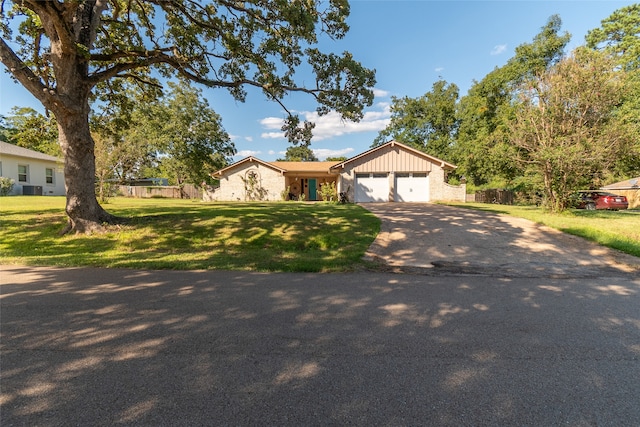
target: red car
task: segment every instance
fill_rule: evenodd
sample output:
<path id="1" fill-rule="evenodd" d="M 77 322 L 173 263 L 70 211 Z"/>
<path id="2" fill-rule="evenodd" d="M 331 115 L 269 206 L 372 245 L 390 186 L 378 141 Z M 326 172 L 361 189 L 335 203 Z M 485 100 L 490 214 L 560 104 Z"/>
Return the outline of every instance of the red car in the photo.
<path id="1" fill-rule="evenodd" d="M 580 209 L 594 210 L 596 209 L 615 210 L 628 209 L 628 201 L 626 197 L 603 191 L 582 191 L 578 193 L 578 201 L 577 208 Z"/>

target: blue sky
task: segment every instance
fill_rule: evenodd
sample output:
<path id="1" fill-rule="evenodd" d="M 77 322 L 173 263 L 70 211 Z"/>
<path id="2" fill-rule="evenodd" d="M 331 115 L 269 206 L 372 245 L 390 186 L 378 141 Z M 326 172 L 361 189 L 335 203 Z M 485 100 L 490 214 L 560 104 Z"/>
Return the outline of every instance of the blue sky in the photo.
<path id="1" fill-rule="evenodd" d="M 364 119 L 358 123 L 342 122 L 337 114 L 316 118 L 315 105 L 311 98 L 298 95 L 284 99 L 287 108 L 317 122 L 311 147 L 321 161 L 328 156 L 353 156 L 368 149 L 377 135 L 388 123 L 391 97 L 418 97 L 429 91 L 435 81 L 442 79 L 459 86 L 461 95 L 465 95 L 474 80 L 480 80 L 496 67 L 504 65 L 514 54 L 515 46 L 531 42 L 551 15 L 558 14 L 563 22 L 562 28 L 573 36 L 568 49 L 583 45 L 586 32 L 599 26 L 614 10 L 635 3 L 631 1 L 506 1 L 433 1 L 351 0 L 350 31 L 344 39 L 339 41 L 321 40 L 321 50 L 339 53 L 349 51 L 366 66 L 377 70 L 376 98 L 373 105 L 366 110 Z M 252 155 L 267 161 L 283 158 L 288 143 L 279 130 L 285 113 L 278 104 L 266 102 L 259 91 L 250 91 L 245 103 L 236 102 L 225 90 L 205 90 L 204 94 L 212 108 L 222 116 L 224 127 L 234 141 L 238 152 L 236 160 Z M 0 77 L 0 114 L 6 115 L 13 106 L 27 106 L 43 111 L 35 98 L 15 84 L 4 70 Z"/>

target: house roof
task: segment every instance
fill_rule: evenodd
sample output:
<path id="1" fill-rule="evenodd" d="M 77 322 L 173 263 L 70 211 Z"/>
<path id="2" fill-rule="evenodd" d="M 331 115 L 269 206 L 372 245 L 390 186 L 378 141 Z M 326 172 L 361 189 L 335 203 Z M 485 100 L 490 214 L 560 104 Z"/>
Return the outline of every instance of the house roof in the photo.
<path id="1" fill-rule="evenodd" d="M 332 167 L 332 169 L 343 168 L 348 164 L 377 151 L 391 147 L 398 146 L 405 150 L 410 152 L 417 156 L 422 157 L 434 163 L 438 164 L 445 169 L 451 170 L 456 169 L 456 166 L 443 160 L 430 155 L 394 140 L 391 140 L 384 144 L 380 145 L 342 162 L 338 163 Z"/>
<path id="2" fill-rule="evenodd" d="M 263 161 L 255 157 L 250 156 L 213 173 L 212 176 L 220 177 L 228 171 L 248 162 L 256 162 L 284 174 L 288 172 L 309 173 L 329 173 L 332 167 L 339 162 L 291 162 L 285 161 L 269 162 Z"/>
<path id="3" fill-rule="evenodd" d="M 616 183 L 601 187 L 601 189 L 606 190 L 611 190 L 636 189 L 640 189 L 640 177 L 636 177 Z"/>
<path id="4" fill-rule="evenodd" d="M 281 173 L 287 172 L 286 170 L 252 156 L 250 156 L 232 164 L 226 167 L 211 174 L 213 176 L 219 177 L 223 175 L 228 171 L 248 162 L 250 163 L 255 162 L 271 168 Z"/>
<path id="5" fill-rule="evenodd" d="M 379 150 L 382 150 L 388 147 L 392 147 L 397 146 L 417 156 L 424 158 L 433 163 L 438 164 L 444 169 L 453 170 L 457 166 L 396 141 L 393 140 L 388 142 L 342 162 L 337 162 L 333 161 L 327 162 L 289 162 L 285 161 L 267 162 L 252 156 L 245 158 L 211 174 L 213 177 L 220 177 L 229 171 L 247 162 L 255 162 L 275 170 L 283 174 L 288 172 L 295 173 L 331 173 L 332 170 L 342 168 L 347 164 Z"/>
<path id="6" fill-rule="evenodd" d="M 339 163 L 335 161 L 323 162 L 285 162 L 269 162 L 270 164 L 282 169 L 288 172 L 299 172 L 322 173 L 328 173 L 333 166 Z"/>
<path id="7" fill-rule="evenodd" d="M 25 148 L 2 141 L 0 141 L 0 154 L 12 155 L 14 156 L 26 158 L 44 160 L 58 162 L 63 160 L 60 158 L 39 152 Z"/>

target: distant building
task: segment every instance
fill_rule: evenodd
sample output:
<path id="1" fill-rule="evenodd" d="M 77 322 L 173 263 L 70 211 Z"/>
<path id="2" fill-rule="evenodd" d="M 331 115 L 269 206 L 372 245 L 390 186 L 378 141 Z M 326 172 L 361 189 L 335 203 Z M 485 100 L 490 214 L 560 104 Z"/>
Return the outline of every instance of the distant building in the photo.
<path id="1" fill-rule="evenodd" d="M 62 159 L 56 157 L 0 141 L 0 176 L 15 180 L 12 195 L 51 195 L 60 196 L 66 194 Z"/>
<path id="2" fill-rule="evenodd" d="M 636 177 L 630 179 L 605 186 L 600 189 L 611 192 L 622 196 L 626 196 L 628 200 L 629 204 L 629 209 L 632 209 L 640 207 L 640 177 Z"/>

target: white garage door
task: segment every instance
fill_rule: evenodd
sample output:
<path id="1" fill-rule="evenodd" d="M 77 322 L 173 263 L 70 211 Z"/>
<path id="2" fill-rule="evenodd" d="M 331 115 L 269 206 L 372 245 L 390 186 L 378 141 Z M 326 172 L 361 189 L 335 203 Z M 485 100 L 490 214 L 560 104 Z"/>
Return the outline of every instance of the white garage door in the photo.
<path id="1" fill-rule="evenodd" d="M 388 174 L 384 173 L 374 173 L 372 174 L 356 173 L 355 188 L 355 202 L 389 202 L 389 183 Z"/>
<path id="2" fill-rule="evenodd" d="M 395 173 L 395 202 L 425 202 L 429 201 L 429 185 L 427 173 Z"/>

